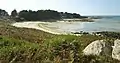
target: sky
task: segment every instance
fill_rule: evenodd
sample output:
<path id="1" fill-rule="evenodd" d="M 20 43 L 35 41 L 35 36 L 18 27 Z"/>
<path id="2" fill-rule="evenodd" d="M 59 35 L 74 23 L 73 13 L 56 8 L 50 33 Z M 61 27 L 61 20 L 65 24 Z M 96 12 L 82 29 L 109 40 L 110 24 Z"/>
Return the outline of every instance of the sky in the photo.
<path id="1" fill-rule="evenodd" d="M 61 12 L 65 12 L 78 13 L 82 15 L 120 15 L 120 0 L 0 0 L 0 9 L 4 9 L 5 10 L 10 14 L 11 11 L 15 9 L 18 11 L 24 10 L 28 10 L 32 9 L 30 10 L 36 10 L 34 11 L 38 10 L 42 10 L 41 9 L 43 10 L 47 9 L 56 10 Z"/>

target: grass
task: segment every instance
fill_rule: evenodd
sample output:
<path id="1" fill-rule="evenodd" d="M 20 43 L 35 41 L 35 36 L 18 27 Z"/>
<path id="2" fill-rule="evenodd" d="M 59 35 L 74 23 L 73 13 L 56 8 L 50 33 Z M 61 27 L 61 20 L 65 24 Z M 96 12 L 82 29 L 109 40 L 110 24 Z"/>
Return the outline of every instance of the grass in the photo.
<path id="1" fill-rule="evenodd" d="M 108 57 L 103 55 L 101 56 L 92 56 L 94 55 L 86 56 L 82 55 L 82 52 L 85 47 L 92 42 L 96 40 L 100 40 L 103 39 L 107 41 L 105 42 L 109 42 L 111 45 L 111 40 L 108 40 L 112 38 L 106 38 L 98 36 L 92 35 L 87 34 L 89 35 L 84 34 L 86 35 L 82 35 L 81 37 L 69 35 L 64 36 L 66 35 L 60 35 L 62 36 L 55 37 L 46 41 L 47 42 L 44 42 L 46 46 L 45 45 L 46 49 L 47 51 L 48 49 L 48 54 L 51 54 L 52 56 L 52 58 L 50 57 L 52 61 L 58 61 L 58 59 L 60 63 L 65 63 L 63 62 L 70 63 L 68 62 L 75 63 L 119 63 L 119 61 L 114 59 L 113 60 L 111 56 Z"/>
<path id="2" fill-rule="evenodd" d="M 113 44 L 112 39 L 114 40 L 116 38 L 112 37 L 106 36 L 105 37 L 101 36 L 86 34 L 81 35 L 83 36 L 64 35 L 55 35 L 44 32 L 39 30 L 24 28 L 17 28 L 10 25 L 9 24 L 11 23 L 5 22 L 0 22 L 0 62 L 3 63 L 119 63 L 119 61 L 111 58 L 112 57 L 102 56 L 92 56 L 94 55 L 86 56 L 82 55 L 82 51 L 87 45 L 96 40 L 102 40 L 100 39 L 109 40 L 107 41 L 108 43 L 111 39 L 110 44 Z"/>
<path id="3" fill-rule="evenodd" d="M 32 54 L 32 53 L 29 52 L 32 51 L 37 50 L 38 47 L 39 49 L 39 45 L 34 43 L 32 43 L 25 41 L 21 40 L 17 40 L 13 38 L 11 38 L 0 36 L 0 60 L 5 60 L 9 62 L 13 61 L 14 57 L 16 62 L 17 58 L 18 60 L 22 61 L 23 57 L 26 57 Z M 21 55 L 21 60 L 20 58 Z M 26 55 L 23 55 L 24 54 Z"/>
<path id="4" fill-rule="evenodd" d="M 8 24 L 10 23 L 2 23 L 4 22 L 0 23 L 0 35 L 2 36 L 6 36 L 12 38 L 23 40 L 25 40 L 31 42 L 42 43 L 44 40 L 48 38 L 52 38 L 54 35 L 48 33 L 38 30 L 34 29 L 22 28 L 17 28 L 10 25 Z"/>

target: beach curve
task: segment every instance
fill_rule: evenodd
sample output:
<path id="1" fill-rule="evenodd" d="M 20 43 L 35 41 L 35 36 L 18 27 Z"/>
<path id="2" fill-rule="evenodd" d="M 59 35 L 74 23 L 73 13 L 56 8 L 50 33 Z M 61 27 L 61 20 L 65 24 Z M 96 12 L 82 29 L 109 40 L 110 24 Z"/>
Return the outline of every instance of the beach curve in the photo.
<path id="1" fill-rule="evenodd" d="M 13 23 L 12 26 L 23 28 L 30 28 L 39 30 L 53 34 L 61 35 L 64 34 L 64 35 L 68 33 L 60 31 L 54 29 L 54 30 L 46 27 L 42 24 L 48 23 L 50 22 L 15 22 L 17 23 Z"/>

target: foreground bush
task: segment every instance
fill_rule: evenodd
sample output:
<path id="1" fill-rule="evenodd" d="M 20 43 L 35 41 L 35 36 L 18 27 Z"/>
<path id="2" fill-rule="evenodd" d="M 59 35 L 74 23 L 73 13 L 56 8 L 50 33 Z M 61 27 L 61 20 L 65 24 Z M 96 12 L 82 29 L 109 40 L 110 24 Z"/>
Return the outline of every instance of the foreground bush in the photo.
<path id="1" fill-rule="evenodd" d="M 96 40 L 102 40 L 100 39 L 109 40 L 113 38 L 114 40 L 115 38 L 111 36 L 113 34 L 105 33 L 106 36 L 100 36 L 87 34 L 83 34 L 82 36 L 62 35 L 54 35 L 37 30 L 33 29 L 22 28 L 18 28 L 11 26 L 10 25 L 3 22 L 2 24 L 0 21 L 0 63 L 119 63 L 119 61 L 103 55 L 104 56 L 94 56 L 92 55 L 86 56 L 82 54 L 82 51 L 87 45 Z M 118 34 L 114 34 L 118 37 L 120 36 Z M 106 41 L 109 42 L 111 45 L 113 41 L 112 42 Z"/>
<path id="2" fill-rule="evenodd" d="M 14 62 L 21 61 L 19 62 L 24 62 L 32 58 L 33 54 L 33 52 L 35 52 L 39 47 L 39 45 L 37 44 L 26 42 L 27 41 L 18 40 L 11 38 L 1 37 L 0 35 L 0 57 L 1 63 L 3 60 L 3 63 L 6 62 L 6 63 L 11 62 L 11 63 Z"/>

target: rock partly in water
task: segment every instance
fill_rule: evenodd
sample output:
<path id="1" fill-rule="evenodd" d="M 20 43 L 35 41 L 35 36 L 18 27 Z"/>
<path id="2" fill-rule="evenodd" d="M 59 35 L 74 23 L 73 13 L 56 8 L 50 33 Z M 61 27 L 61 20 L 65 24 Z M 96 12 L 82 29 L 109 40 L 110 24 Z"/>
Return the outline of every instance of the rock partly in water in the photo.
<path id="1" fill-rule="evenodd" d="M 112 53 L 112 58 L 120 60 L 120 40 L 116 40 L 115 39 L 113 48 Z"/>
<path id="2" fill-rule="evenodd" d="M 86 55 L 99 55 L 102 54 L 100 53 L 104 51 L 103 50 L 105 47 L 105 42 L 102 40 L 99 40 L 95 41 L 90 44 L 83 50 L 83 54 Z"/>

